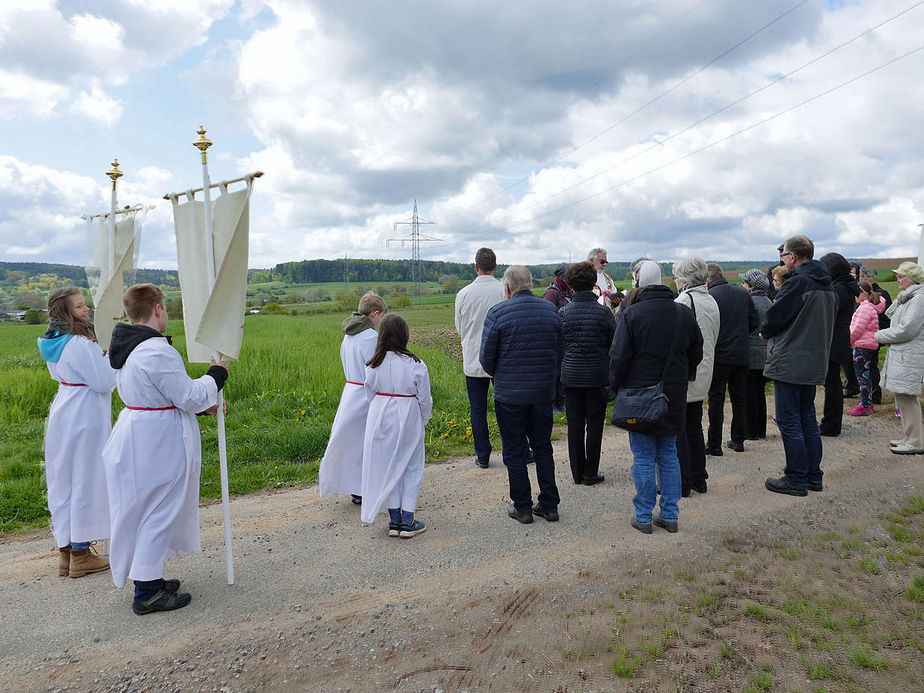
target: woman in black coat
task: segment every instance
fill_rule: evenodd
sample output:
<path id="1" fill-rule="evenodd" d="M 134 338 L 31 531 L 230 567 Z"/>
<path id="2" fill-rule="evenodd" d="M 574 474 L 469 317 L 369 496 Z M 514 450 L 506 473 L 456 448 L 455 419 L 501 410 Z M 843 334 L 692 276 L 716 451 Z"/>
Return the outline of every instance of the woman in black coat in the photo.
<path id="1" fill-rule="evenodd" d="M 610 352 L 610 387 L 617 391 L 621 388 L 640 388 L 652 386 L 663 380 L 664 391 L 668 398 L 668 413 L 660 422 L 646 426 L 627 426 L 634 459 L 632 470 L 636 488 L 632 526 L 646 534 L 652 533 L 652 523 L 676 533 L 678 527 L 678 501 L 681 496 L 681 475 L 676 449 L 676 439 L 682 428 L 688 382 L 695 379 L 696 369 L 702 358 L 703 344 L 702 335 L 691 310 L 674 302 L 676 294 L 664 285 L 652 285 L 640 290 L 631 305 L 623 311 Z M 656 499 L 655 468 L 660 478 L 660 516 L 652 516 Z"/>
<path id="2" fill-rule="evenodd" d="M 597 278 L 596 268 L 589 262 L 574 263 L 567 269 L 564 279 L 574 291 L 571 302 L 559 310 L 564 334 L 564 351 L 559 378 L 563 387 L 568 426 L 568 445 L 571 471 L 575 484 L 593 485 L 604 481 L 604 476 L 598 473 L 607 396 L 609 353 L 616 327 L 612 311 L 599 304 L 592 290 Z"/>
<path id="3" fill-rule="evenodd" d="M 840 374 L 842 368 L 848 371 L 854 368 L 850 343 L 850 324 L 860 291 L 857 281 L 852 277 L 850 263 L 839 253 L 831 252 L 818 259 L 827 269 L 832 281 L 832 287 L 838 299 L 838 307 L 835 317 L 828 367 L 824 388 L 825 394 L 823 416 L 819 425 L 821 436 L 838 436 L 841 431 L 844 395 Z"/>

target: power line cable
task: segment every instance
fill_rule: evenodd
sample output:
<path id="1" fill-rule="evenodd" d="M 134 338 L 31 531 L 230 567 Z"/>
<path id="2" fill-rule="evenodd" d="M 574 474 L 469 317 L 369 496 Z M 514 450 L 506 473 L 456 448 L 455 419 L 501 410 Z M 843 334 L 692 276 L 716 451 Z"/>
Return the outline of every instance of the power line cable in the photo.
<path id="1" fill-rule="evenodd" d="M 920 0 L 911 6 L 871 27 L 795 69 L 768 82 L 760 88 L 745 95 L 736 100 L 731 102 L 665 138 L 656 142 L 648 147 L 632 154 L 622 159 L 618 162 L 596 173 L 527 206 L 508 216 L 496 221 L 492 224 L 483 224 L 475 229 L 502 223 L 537 206 L 544 204 L 557 197 L 583 185 L 588 182 L 656 148 L 685 133 L 718 115 L 734 107 L 825 58 L 916 8 L 924 4 L 924 0 Z"/>
<path id="2" fill-rule="evenodd" d="M 459 212 L 458 217 L 502 194 L 528 180 L 530 176 L 539 171 L 561 161 L 607 134 L 614 129 L 694 78 L 711 66 L 800 7 L 809 0 L 801 0 L 790 8 L 716 56 L 690 74 L 630 113 L 574 148 L 537 168 L 525 176 L 515 181 L 497 192 Z"/>
<path id="3" fill-rule="evenodd" d="M 919 46 L 880 65 L 768 117 L 755 122 L 728 135 L 713 141 L 677 158 L 613 185 L 605 189 L 543 213 L 523 221 L 508 225 L 507 228 L 518 226 L 535 221 L 551 214 L 562 211 L 639 180 L 729 140 L 819 99 L 910 56 L 924 49 L 924 45 Z"/>

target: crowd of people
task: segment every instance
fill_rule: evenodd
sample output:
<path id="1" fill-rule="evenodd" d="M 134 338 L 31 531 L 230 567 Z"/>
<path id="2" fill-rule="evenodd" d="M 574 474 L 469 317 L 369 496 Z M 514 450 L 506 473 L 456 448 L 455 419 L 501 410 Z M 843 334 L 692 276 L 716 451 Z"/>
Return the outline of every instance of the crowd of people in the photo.
<path id="1" fill-rule="evenodd" d="M 454 320 L 461 341 L 476 465 L 489 469 L 492 451 L 487 418 L 490 387 L 510 486 L 508 515 L 519 523 L 560 520 L 552 443 L 553 403 L 562 400 L 567 417 L 569 466 L 574 484 L 592 486 L 606 481 L 599 468 L 607 404 L 615 399 L 613 423 L 628 430 L 635 490 L 631 527 L 649 535 L 654 525 L 673 533 L 679 530 L 679 499 L 707 491 L 707 457 L 743 451 L 745 442 L 767 437 L 766 383 L 773 381 L 776 424 L 781 434 L 785 463 L 783 475 L 765 480 L 767 490 L 800 497 L 823 490 L 822 437 L 840 435 L 845 397 L 861 397 L 847 415 L 866 416 L 882 401 L 882 388 L 893 392 L 904 435 L 889 444 L 893 454 L 924 454 L 924 429 L 920 399 L 924 368 L 924 268 L 904 261 L 894 271 L 900 290 L 894 301 L 876 282 L 874 273 L 832 252 L 815 261 L 813 241 L 796 235 L 778 247 L 780 266 L 740 273 L 741 287 L 728 282 L 720 265 L 691 257 L 672 265 L 673 289 L 662 281 L 660 264 L 644 257 L 631 264 L 632 289 L 624 294 L 606 272 L 607 250 L 592 248 L 586 261 L 559 265 L 543 298 L 534 295 L 532 275 L 524 265 L 510 265 L 498 281 L 496 253 L 485 247 L 475 253 L 476 279 L 457 293 Z M 117 324 L 107 354 L 99 347 L 82 294 L 75 286 L 55 291 L 49 299 L 49 326 L 38 348 L 59 388 L 50 409 L 45 443 L 48 502 L 58 553 L 58 575 L 77 578 L 111 569 L 114 584 L 134 583 L 133 611 L 139 615 L 182 608 L 192 601 L 177 579 L 164 579 L 165 558 L 200 551 L 198 509 L 201 450 L 196 415 L 217 414 L 228 365 L 214 360 L 204 377 L 192 379 L 165 333 L 168 319 L 163 292 L 152 284 L 130 286 L 123 300 L 131 324 Z M 341 355 L 345 384 L 318 478 L 321 495 L 349 494 L 367 524 L 388 511 L 388 537 L 411 539 L 427 530 L 415 512 L 424 469 L 424 430 L 433 409 L 427 366 L 408 347 L 411 332 L 404 317 L 389 313 L 381 297 L 369 292 L 342 325 Z M 631 396 L 651 403 L 651 415 L 616 415 Z M 126 407 L 111 426 L 111 393 L 116 387 Z M 816 386 L 825 386 L 824 412 L 820 427 L 814 405 Z M 109 557 L 97 554 L 91 541 L 110 537 Z M 729 435 L 723 446 L 726 390 L 731 404 Z M 534 502 L 528 467 L 533 463 L 539 490 Z M 889 346 L 881 379 L 878 367 L 881 346 Z M 704 433 L 703 402 L 709 417 Z"/>
<path id="2" fill-rule="evenodd" d="M 486 419 L 488 389 L 493 378 L 495 406 L 510 487 L 509 515 L 520 523 L 532 523 L 534 514 L 553 522 L 559 518 L 550 442 L 554 401 L 563 399 L 568 425 L 568 456 L 574 484 L 594 485 L 605 481 L 599 470 L 606 404 L 623 393 L 658 387 L 668 405 L 656 421 L 612 420 L 628 430 L 636 492 L 631 526 L 650 534 L 654 525 L 677 532 L 679 498 L 708 491 L 707 457 L 745 451 L 745 443 L 767 438 L 767 382 L 773 383 L 775 409 L 772 417 L 780 431 L 785 462 L 782 476 L 766 479 L 766 490 L 796 496 L 823 491 L 822 436 L 840 436 L 845 399 L 858 395 L 860 400 L 846 414 L 866 417 L 883 401 L 878 368 L 880 347 L 890 345 L 881 386 L 893 392 L 904 435 L 889 444 L 894 454 L 924 454 L 920 398 L 924 369 L 924 269 L 907 261 L 894 270 L 901 291 L 893 304 L 872 271 L 832 251 L 816 260 L 813 241 L 796 235 L 778 247 L 779 265 L 740 273 L 741 287 L 729 282 L 719 264 L 692 257 L 672 265 L 675 290 L 663 283 L 659 264 L 645 257 L 631 264 L 632 289 L 624 295 L 607 272 L 607 250 L 592 248 L 585 262 L 558 265 L 542 300 L 533 295 L 528 269 L 510 265 L 501 282 L 493 278 L 497 260 L 491 249 L 481 248 L 475 258 L 479 277 L 456 298 L 456 327 L 461 337 L 477 465 L 488 468 L 491 450 Z M 534 504 L 526 466 L 534 460 L 540 491 Z M 825 388 L 821 424 L 815 410 L 816 387 Z M 731 419 L 726 437 L 724 420 L 726 392 L 730 401 Z M 709 415 L 704 432 L 703 402 Z"/>

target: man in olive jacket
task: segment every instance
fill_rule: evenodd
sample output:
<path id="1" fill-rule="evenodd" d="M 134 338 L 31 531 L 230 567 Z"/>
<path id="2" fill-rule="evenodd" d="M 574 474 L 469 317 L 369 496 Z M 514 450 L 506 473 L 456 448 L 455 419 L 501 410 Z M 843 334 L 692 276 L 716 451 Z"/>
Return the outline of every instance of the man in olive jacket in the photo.
<path id="1" fill-rule="evenodd" d="M 822 491 L 822 443 L 814 405 L 816 386 L 825 383 L 837 303 L 828 272 L 821 263 L 813 259 L 814 245 L 806 236 L 794 236 L 784 243 L 780 256 L 789 273 L 774 303 L 768 310 L 761 328 L 761 336 L 769 340 L 764 375 L 774 381 L 776 421 L 783 441 L 786 463 L 783 477 L 766 479 L 765 487 L 773 492 L 797 496 L 807 496 L 807 490 Z"/>

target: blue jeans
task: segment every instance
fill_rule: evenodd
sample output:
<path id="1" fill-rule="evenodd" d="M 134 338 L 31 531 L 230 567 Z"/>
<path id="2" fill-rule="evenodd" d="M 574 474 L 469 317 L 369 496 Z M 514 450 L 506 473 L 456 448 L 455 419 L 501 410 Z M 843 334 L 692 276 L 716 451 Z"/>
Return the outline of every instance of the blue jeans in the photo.
<path id="1" fill-rule="evenodd" d="M 633 500 L 636 520 L 644 524 L 651 523 L 653 510 L 656 502 L 656 468 L 659 476 L 661 493 L 660 508 L 662 518 L 666 520 L 677 520 L 679 513 L 678 502 L 681 496 L 681 474 L 676 449 L 676 436 L 657 436 L 629 431 L 629 442 L 634 458 L 632 469 L 636 490 Z"/>
<path id="2" fill-rule="evenodd" d="M 484 463 L 488 462 L 492 451 L 487 420 L 487 399 L 491 378 L 474 377 L 466 376 L 466 382 L 468 397 L 470 405 L 470 419 L 476 457 L 478 461 Z"/>
<path id="3" fill-rule="evenodd" d="M 823 474 L 820 468 L 822 456 L 822 442 L 816 416 L 814 401 L 816 389 L 814 385 L 800 385 L 774 381 L 776 421 L 782 437 L 786 461 L 784 474 L 791 483 L 797 486 L 805 487 L 808 482 L 821 483 Z"/>
<path id="4" fill-rule="evenodd" d="M 531 446 L 533 452 L 539 489 L 538 502 L 544 510 L 557 510 L 560 500 L 555 478 L 555 467 L 550 437 L 553 423 L 552 403 L 525 405 L 508 404 L 495 400 L 495 411 L 502 440 L 502 450 L 503 460 L 508 472 L 510 496 L 517 510 L 523 512 L 532 509 L 531 488 L 526 466 Z"/>

